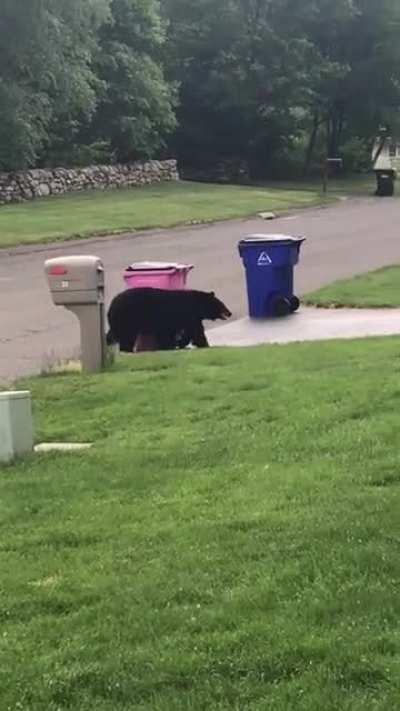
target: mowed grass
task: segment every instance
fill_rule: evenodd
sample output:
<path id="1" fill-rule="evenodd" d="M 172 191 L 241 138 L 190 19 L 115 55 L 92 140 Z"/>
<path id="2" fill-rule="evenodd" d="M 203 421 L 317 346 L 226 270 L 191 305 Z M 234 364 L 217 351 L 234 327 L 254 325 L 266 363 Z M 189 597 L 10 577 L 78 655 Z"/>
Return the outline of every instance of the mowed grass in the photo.
<path id="1" fill-rule="evenodd" d="M 1 470 L 0 609 L 0 709 L 99 711 L 255 710 L 294 711 L 395 711 L 400 699 L 400 453 L 399 448 L 400 366 L 398 338 L 357 341 L 127 356 L 109 373 L 96 376 L 66 375 L 35 379 L 22 384 L 32 389 L 37 441 L 94 441 L 95 447 L 87 453 L 37 455 Z"/>
<path id="2" fill-rule="evenodd" d="M 182 181 L 140 188 L 105 191 L 90 191 L 0 207 L 0 247 L 28 244 L 89 236 L 95 234 L 107 234 L 153 227 L 168 227 L 185 223 L 228 219 L 249 216 L 261 211 L 281 212 L 291 208 L 300 208 L 323 202 L 324 198 L 319 194 L 318 187 L 255 187 L 207 184 Z"/>
<path id="3" fill-rule="evenodd" d="M 305 296 L 304 302 L 313 305 L 324 307 L 358 307 L 362 308 L 385 307 L 400 307 L 400 265 L 393 265 L 362 274 L 350 279 L 337 281 Z"/>
<path id="4" fill-rule="evenodd" d="M 327 187 L 327 196 L 335 198 L 340 197 L 369 197 L 374 196 L 376 189 L 376 179 L 374 173 L 370 173 L 351 176 L 332 177 L 328 180 Z M 295 182 L 288 181 L 284 182 L 277 181 L 266 183 L 266 186 L 283 187 L 294 189 L 316 190 L 320 195 L 322 192 L 322 178 L 317 178 L 313 178 Z M 399 195 L 395 191 L 394 198 Z"/>

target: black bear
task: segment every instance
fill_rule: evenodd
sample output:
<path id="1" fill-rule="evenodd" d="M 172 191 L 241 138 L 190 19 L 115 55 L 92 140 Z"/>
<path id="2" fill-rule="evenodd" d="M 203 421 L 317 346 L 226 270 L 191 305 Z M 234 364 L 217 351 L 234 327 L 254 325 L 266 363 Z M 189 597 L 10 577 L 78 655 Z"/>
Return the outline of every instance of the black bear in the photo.
<path id="1" fill-rule="evenodd" d="M 159 350 L 171 350 L 177 348 L 183 348 L 191 343 L 200 348 L 209 346 L 202 323 L 203 320 L 227 319 L 232 315 L 228 308 L 211 292 L 188 290 L 167 290 L 151 288 L 137 288 L 123 291 L 112 300 L 108 313 L 108 318 L 110 329 L 107 335 L 107 344 L 118 343 L 121 351 L 132 352 L 139 334 L 153 336 Z"/>

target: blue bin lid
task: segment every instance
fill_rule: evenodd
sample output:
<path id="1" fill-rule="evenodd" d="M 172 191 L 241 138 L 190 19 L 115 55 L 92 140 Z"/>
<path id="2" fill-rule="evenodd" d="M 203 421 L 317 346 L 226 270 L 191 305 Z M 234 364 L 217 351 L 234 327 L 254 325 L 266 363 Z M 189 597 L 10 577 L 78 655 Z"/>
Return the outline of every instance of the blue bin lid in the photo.
<path id="1" fill-rule="evenodd" d="M 265 244 L 287 244 L 285 245 L 302 243 L 306 239 L 303 237 L 294 237 L 289 235 L 277 234 L 261 234 L 252 234 L 245 237 L 240 241 L 240 245 L 253 245 L 255 246 Z"/>

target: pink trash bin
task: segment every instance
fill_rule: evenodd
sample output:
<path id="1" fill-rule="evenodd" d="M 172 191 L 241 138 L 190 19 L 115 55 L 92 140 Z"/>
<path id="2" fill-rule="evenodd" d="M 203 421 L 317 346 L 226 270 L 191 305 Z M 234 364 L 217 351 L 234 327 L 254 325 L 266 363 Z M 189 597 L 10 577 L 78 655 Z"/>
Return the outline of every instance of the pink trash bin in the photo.
<path id="1" fill-rule="evenodd" d="M 189 272 L 193 269 L 193 265 L 185 265 L 173 263 L 151 262 L 139 262 L 131 265 L 124 271 L 124 280 L 128 288 L 148 287 L 172 290 L 175 289 L 185 289 Z"/>
<path id="2" fill-rule="evenodd" d="M 139 262 L 131 264 L 125 271 L 123 277 L 128 288 L 132 288 L 147 287 L 171 290 L 178 289 L 185 289 L 187 285 L 187 280 L 189 272 L 193 269 L 193 265 L 185 265 L 174 263 L 150 262 Z M 155 350 L 155 344 L 154 339 L 151 335 L 143 334 L 139 334 L 135 344 L 134 352 L 150 351 Z"/>

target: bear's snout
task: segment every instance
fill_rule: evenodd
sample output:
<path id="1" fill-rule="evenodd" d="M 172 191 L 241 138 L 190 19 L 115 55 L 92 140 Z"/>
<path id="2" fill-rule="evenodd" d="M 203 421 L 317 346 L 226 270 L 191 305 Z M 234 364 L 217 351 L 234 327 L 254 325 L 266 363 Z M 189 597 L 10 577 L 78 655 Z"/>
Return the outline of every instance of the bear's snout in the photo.
<path id="1" fill-rule="evenodd" d="M 232 311 L 231 313 L 228 308 L 224 306 L 220 313 L 220 319 L 224 320 L 228 320 L 232 315 Z"/>

